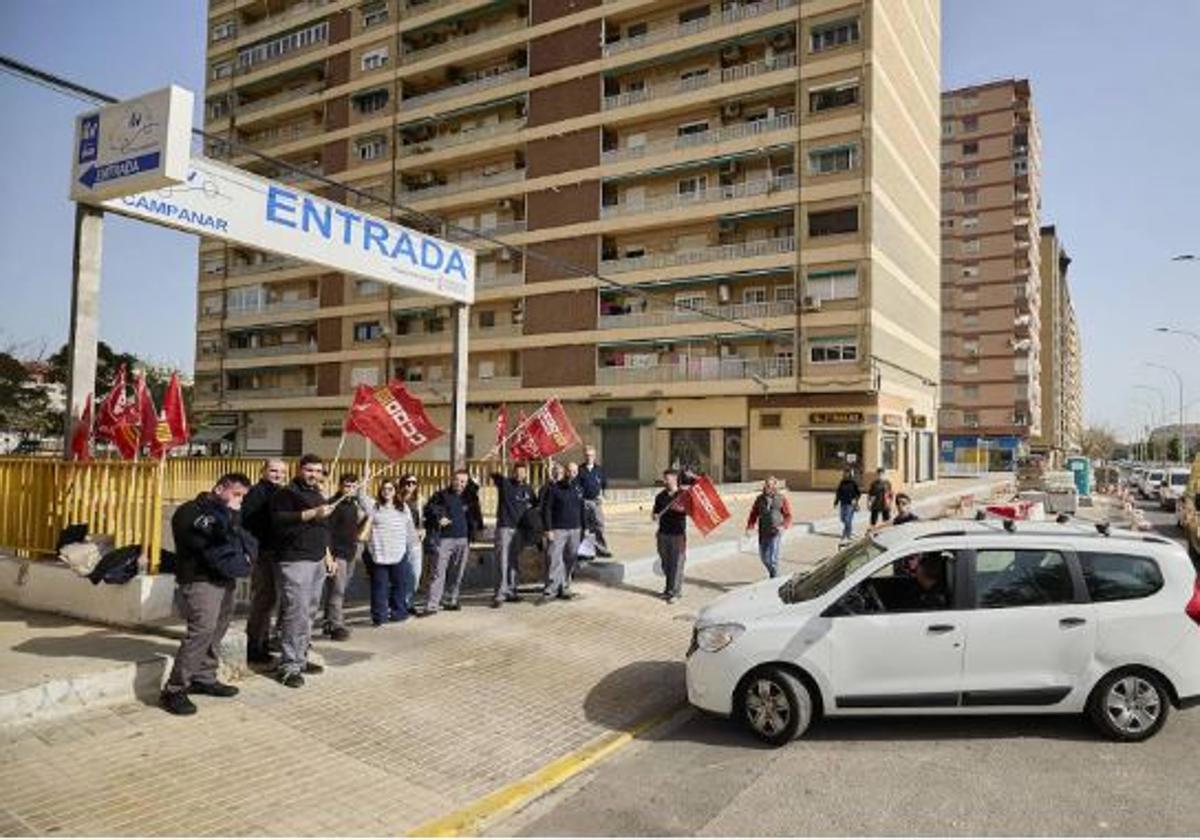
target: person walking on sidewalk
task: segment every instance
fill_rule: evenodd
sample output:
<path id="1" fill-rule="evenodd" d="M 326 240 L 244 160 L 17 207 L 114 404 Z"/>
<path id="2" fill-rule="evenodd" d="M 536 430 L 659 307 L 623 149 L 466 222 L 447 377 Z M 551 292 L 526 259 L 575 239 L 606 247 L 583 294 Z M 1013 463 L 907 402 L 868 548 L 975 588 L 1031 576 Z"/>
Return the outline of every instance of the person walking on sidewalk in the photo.
<path id="1" fill-rule="evenodd" d="M 377 497 L 373 499 L 366 495 L 365 487 L 358 489 L 359 504 L 369 513 L 369 540 L 372 554 L 370 608 L 373 627 L 378 627 L 387 622 L 399 622 L 408 619 L 407 600 L 408 581 L 404 564 L 408 557 L 420 554 L 421 548 L 417 527 L 416 507 L 401 497 L 396 482 L 386 478 L 380 485 Z"/>
<path id="2" fill-rule="evenodd" d="M 258 542 L 258 555 L 255 560 L 250 579 L 250 605 L 246 624 L 247 646 L 247 662 L 251 664 L 269 664 L 272 659 L 269 649 L 272 617 L 277 611 L 278 597 L 275 583 L 277 554 L 275 536 L 269 508 L 271 497 L 287 482 L 287 467 L 281 459 L 269 459 L 263 465 L 260 479 L 249 491 L 242 502 L 240 514 L 243 526 Z"/>
<path id="3" fill-rule="evenodd" d="M 679 475 L 674 469 L 668 469 L 663 474 L 664 489 L 655 497 L 651 518 L 657 523 L 656 544 L 665 579 L 663 598 L 669 604 L 673 604 L 681 597 L 686 557 L 686 526 L 687 516 L 684 501 L 685 491 L 680 488 Z"/>
<path id="4" fill-rule="evenodd" d="M 582 540 L 585 514 L 583 496 L 577 484 L 571 481 L 560 464 L 552 464 L 551 469 L 551 479 L 543 489 L 539 506 L 542 512 L 546 534 L 546 551 L 547 567 L 542 596 L 542 602 L 552 597 L 568 601 L 574 597 L 571 587 L 580 544 Z"/>
<path id="5" fill-rule="evenodd" d="M 586 518 L 585 529 L 591 532 L 597 556 L 607 558 L 612 556 L 606 541 L 604 531 L 605 521 L 603 509 L 604 494 L 607 489 L 607 479 L 602 467 L 596 462 L 596 451 L 594 446 L 588 445 L 585 449 L 585 462 L 580 466 L 578 481 L 584 500 Z"/>
<path id="6" fill-rule="evenodd" d="M 417 551 L 407 551 L 401 563 L 401 567 L 404 580 L 404 609 L 409 616 L 415 614 L 413 602 L 422 577 L 423 569 L 423 547 L 418 536 Z M 406 473 L 401 478 L 399 484 L 399 502 L 408 506 L 415 529 L 419 535 L 420 511 L 418 491 L 418 480 L 414 474 Z"/>
<path id="7" fill-rule="evenodd" d="M 478 510 L 472 510 L 472 497 L 467 495 L 469 475 L 465 469 L 459 469 L 454 472 L 451 484 L 433 495 L 427 505 L 427 530 L 436 537 L 436 564 L 430 583 L 425 609 L 419 614 L 424 617 L 434 615 L 442 608 L 451 611 L 460 610 L 459 596 L 469 552 L 469 546 L 479 515 Z"/>
<path id="8" fill-rule="evenodd" d="M 847 542 L 852 539 L 853 520 L 862 492 L 850 468 L 844 470 L 843 477 L 835 491 L 835 506 L 838 510 L 842 525 L 841 542 Z"/>
<path id="9" fill-rule="evenodd" d="M 304 685 L 303 673 L 315 674 L 323 672 L 323 666 L 308 661 L 316 591 L 324 576 L 333 574 L 336 569 L 330 550 L 331 538 L 329 521 L 335 507 L 327 503 L 320 490 L 324 469 L 322 458 L 314 454 L 306 454 L 300 459 L 299 474 L 292 482 L 271 497 L 270 507 L 272 523 L 278 538 L 277 585 L 282 603 L 281 656 L 277 672 L 278 680 L 287 687 L 298 688 Z"/>
<path id="10" fill-rule="evenodd" d="M 890 521 L 892 514 L 893 487 L 890 481 L 886 476 L 886 470 L 881 467 L 877 471 L 876 477 L 869 486 L 867 491 L 870 513 L 870 526 L 874 526 L 880 521 L 885 523 Z"/>
<path id="11" fill-rule="evenodd" d="M 497 471 L 489 476 L 497 489 L 497 499 L 494 556 L 497 577 L 492 603 L 492 608 L 498 608 L 505 602 L 516 602 L 520 600 L 518 588 L 520 572 L 519 561 L 524 545 L 520 528 L 522 518 L 533 505 L 534 497 L 532 488 L 528 482 L 528 465 L 519 462 L 512 467 L 512 477 L 507 477 Z"/>
<path id="12" fill-rule="evenodd" d="M 340 479 L 339 491 L 330 501 L 334 509 L 329 521 L 332 554 L 336 568 L 333 574 L 323 578 L 321 592 L 321 611 L 323 615 L 323 634 L 333 641 L 345 641 L 351 636 L 344 619 L 344 605 L 346 588 L 353 577 L 358 560 L 364 551 L 359 536 L 367 514 L 357 495 L 358 477 L 353 474 L 343 474 Z"/>
<path id="13" fill-rule="evenodd" d="M 896 497 L 897 514 L 892 521 L 894 525 L 900 525 L 915 521 L 919 521 L 919 517 L 913 510 L 912 505 L 912 501 L 909 495 L 905 493 L 899 493 Z"/>
<path id="14" fill-rule="evenodd" d="M 770 578 L 777 577 L 782 538 L 785 530 L 791 527 L 792 517 L 790 502 L 786 494 L 779 490 L 778 479 L 774 476 L 769 476 L 764 482 L 763 489 L 751 507 L 746 527 L 747 536 L 751 533 L 757 524 L 760 559 L 765 567 Z"/>
<path id="15" fill-rule="evenodd" d="M 188 693 L 224 697 L 236 696 L 238 688 L 218 682 L 219 648 L 232 618 L 236 578 L 250 575 L 257 551 L 256 540 L 238 525 L 238 512 L 251 483 L 250 478 L 238 473 L 230 473 L 221 477 L 211 491 L 181 505 L 172 516 L 171 523 L 176 549 L 176 599 L 186 620 L 187 630 L 160 698 L 160 706 L 173 715 L 191 715 L 197 711 Z"/>

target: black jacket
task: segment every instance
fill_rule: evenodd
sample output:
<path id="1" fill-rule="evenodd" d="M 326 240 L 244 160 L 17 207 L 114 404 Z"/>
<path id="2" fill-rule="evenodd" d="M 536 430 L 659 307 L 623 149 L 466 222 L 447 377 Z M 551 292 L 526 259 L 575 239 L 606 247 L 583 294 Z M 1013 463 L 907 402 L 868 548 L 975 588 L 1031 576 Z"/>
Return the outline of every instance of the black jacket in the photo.
<path id="1" fill-rule="evenodd" d="M 329 520 L 331 536 L 331 549 L 334 556 L 341 559 L 352 560 L 356 552 L 360 527 L 365 515 L 354 496 L 347 498 L 340 492 L 329 501 L 337 506 Z"/>
<path id="2" fill-rule="evenodd" d="M 243 499 L 240 515 L 240 520 L 244 529 L 254 536 L 258 542 L 260 552 L 268 553 L 274 550 L 274 536 L 269 505 L 272 496 L 279 490 L 280 486 L 265 480 L 260 480 L 250 490 Z"/>
<path id="3" fill-rule="evenodd" d="M 889 497 L 892 493 L 892 488 L 890 480 L 875 478 L 869 486 L 867 493 L 870 500 L 870 506 L 872 510 L 883 510 L 889 506 Z"/>
<path id="4" fill-rule="evenodd" d="M 550 482 L 544 487 L 541 495 L 540 504 L 545 530 L 584 530 L 584 501 L 582 492 L 577 484 L 565 479 L 560 482 Z"/>
<path id="5" fill-rule="evenodd" d="M 249 575 L 251 562 L 257 554 L 258 548 L 254 537 L 239 526 L 237 515 L 224 504 L 219 497 L 211 493 L 204 493 L 176 509 L 171 521 L 176 553 L 175 575 L 177 583 L 182 584 L 204 581 L 232 588 L 236 578 Z"/>
<path id="6" fill-rule="evenodd" d="M 837 504 L 856 504 L 861 494 L 861 490 L 855 480 L 851 478 L 844 478 L 839 484 L 835 492 L 835 500 Z"/>
<path id="7" fill-rule="evenodd" d="M 668 536 L 680 536 L 686 534 L 687 512 L 674 506 L 684 492 L 682 488 L 673 495 L 665 488 L 654 497 L 653 513 L 657 518 L 657 534 Z"/>
<path id="8" fill-rule="evenodd" d="M 454 500 L 449 497 L 454 495 L 450 489 L 446 488 L 436 492 L 431 496 L 424 509 L 424 517 L 427 539 L 431 543 L 438 538 L 462 538 L 473 539 L 482 528 L 482 516 L 478 495 L 478 486 L 471 481 L 460 496 L 465 522 L 465 533 L 463 533 L 463 523 L 456 522 Z M 451 519 L 451 523 L 443 528 L 438 522 L 443 518 Z"/>
<path id="9" fill-rule="evenodd" d="M 490 477 L 497 488 L 496 528 L 514 528 L 518 527 L 524 514 L 534 504 L 534 494 L 530 485 L 494 472 Z"/>
<path id="10" fill-rule="evenodd" d="M 579 473 L 576 480 L 582 491 L 585 500 L 597 500 L 607 487 L 607 478 L 601 466 L 596 464 L 589 468 L 587 464 L 580 464 Z"/>
<path id="11" fill-rule="evenodd" d="M 317 519 L 304 522 L 301 517 L 304 511 L 325 505 L 326 500 L 319 491 L 308 488 L 297 478 L 274 494 L 270 501 L 271 523 L 275 534 L 277 555 L 280 562 L 319 562 L 323 560 L 331 542 L 330 521 Z"/>

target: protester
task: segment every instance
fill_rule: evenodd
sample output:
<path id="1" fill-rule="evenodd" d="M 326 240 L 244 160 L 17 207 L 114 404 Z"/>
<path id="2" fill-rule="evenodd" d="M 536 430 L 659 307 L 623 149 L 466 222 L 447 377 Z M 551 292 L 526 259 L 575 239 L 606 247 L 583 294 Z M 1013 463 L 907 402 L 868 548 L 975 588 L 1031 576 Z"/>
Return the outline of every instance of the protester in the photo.
<path id="1" fill-rule="evenodd" d="M 281 656 L 277 672 L 279 681 L 287 687 L 298 688 L 304 685 L 303 673 L 316 674 L 323 672 L 323 666 L 308 661 L 315 595 L 323 575 L 331 575 L 337 570 L 330 551 L 331 538 L 329 521 L 335 507 L 327 503 L 320 490 L 324 470 L 322 458 L 313 454 L 306 454 L 300 459 L 299 476 L 271 497 L 271 519 L 278 541 L 277 584 L 283 607 L 281 626 Z"/>
<path id="2" fill-rule="evenodd" d="M 852 533 L 854 514 L 857 508 L 861 490 L 854 478 L 852 470 L 848 468 L 844 470 L 843 477 L 835 491 L 835 506 L 839 511 L 839 515 L 842 525 L 841 541 L 849 541 L 852 537 Z"/>
<path id="3" fill-rule="evenodd" d="M 367 512 L 356 495 L 358 488 L 358 477 L 353 474 L 342 474 L 338 493 L 329 501 L 335 509 L 329 520 L 332 554 L 336 568 L 333 574 L 324 578 L 321 588 L 321 611 L 323 615 L 323 634 L 333 641 L 345 641 L 351 636 L 344 619 L 344 604 L 347 585 L 353 577 L 356 564 L 363 552 L 360 531 L 367 518 Z"/>
<path id="4" fill-rule="evenodd" d="M 524 543 L 520 527 L 522 518 L 534 503 L 534 493 L 528 482 L 528 466 L 518 462 L 512 469 L 512 477 L 507 477 L 500 473 L 492 473 L 490 477 L 497 490 L 497 499 L 494 554 L 497 577 L 492 603 L 492 608 L 498 608 L 505 602 L 516 602 L 521 600 L 518 588 L 520 572 L 519 562 Z"/>
<path id="5" fill-rule="evenodd" d="M 197 710 L 188 693 L 224 697 L 236 696 L 238 688 L 218 682 L 219 647 L 232 618 L 236 579 L 250 575 L 257 551 L 256 540 L 238 525 L 238 512 L 251 483 L 250 478 L 238 473 L 229 473 L 220 478 L 213 489 L 180 506 L 172 516 L 171 525 L 175 543 L 177 600 L 186 621 L 187 629 L 160 699 L 161 706 L 173 715 L 192 715 Z"/>
<path id="6" fill-rule="evenodd" d="M 542 601 L 554 597 L 563 600 L 570 600 L 574 598 L 571 586 L 584 526 L 584 506 L 582 492 L 571 480 L 560 464 L 552 464 L 550 474 L 550 479 L 543 489 L 539 503 L 546 533 L 546 549 L 547 567 L 542 596 Z"/>
<path id="7" fill-rule="evenodd" d="M 912 501 L 909 495 L 905 493 L 901 493 L 896 496 L 897 515 L 892 521 L 894 525 L 901 525 L 909 522 L 918 521 L 919 517 L 914 511 L 912 507 Z"/>
<path id="8" fill-rule="evenodd" d="M 415 595 L 420 584 L 423 570 L 423 548 L 418 540 L 417 550 L 406 552 L 401 564 L 402 573 L 404 577 L 404 607 L 407 614 L 415 615 L 414 602 Z M 404 474 L 399 481 L 399 501 L 408 506 L 415 527 L 416 529 L 420 521 L 419 513 L 418 480 L 413 474 Z"/>
<path id="9" fill-rule="evenodd" d="M 783 532 L 792 526 L 792 515 L 790 502 L 786 494 L 779 490 L 778 479 L 774 476 L 770 476 L 764 481 L 763 490 L 752 505 L 746 527 L 747 536 L 752 532 L 757 524 L 760 559 L 772 579 L 777 576 Z"/>
<path id="10" fill-rule="evenodd" d="M 594 446 L 585 446 L 585 460 L 579 469 L 578 482 L 583 496 L 585 508 L 585 530 L 591 532 L 597 555 L 601 557 L 612 557 L 611 552 L 607 545 L 604 532 L 605 520 L 603 510 L 603 496 L 607 488 L 607 478 L 602 468 L 596 461 L 596 451 Z"/>
<path id="11" fill-rule="evenodd" d="M 878 470 L 875 478 L 869 486 L 867 492 L 870 514 L 870 525 L 874 526 L 881 520 L 886 523 L 891 519 L 892 513 L 891 509 L 893 492 L 892 484 L 886 477 L 886 470 L 881 466 Z"/>
<path id="12" fill-rule="evenodd" d="M 372 625 L 378 627 L 387 622 L 398 622 L 408 619 L 408 579 L 404 563 L 410 555 L 419 555 L 421 550 L 417 527 L 417 509 L 400 495 L 397 483 L 391 479 L 384 479 L 380 485 L 377 497 L 373 500 L 367 495 L 364 487 L 358 489 L 358 501 L 369 514 L 369 539 L 372 555 L 370 605 Z"/>
<path id="13" fill-rule="evenodd" d="M 455 470 L 450 486 L 435 493 L 427 504 L 427 531 L 436 537 L 436 564 L 430 583 L 425 609 L 419 614 L 424 617 L 434 615 L 442 608 L 451 611 L 460 610 L 459 595 L 469 553 L 469 544 L 481 519 L 476 494 L 473 502 L 468 493 L 469 475 L 465 469 Z"/>
<path id="14" fill-rule="evenodd" d="M 287 482 L 287 467 L 281 459 L 268 459 L 263 465 L 260 479 L 243 499 L 241 510 L 241 521 L 245 529 L 251 533 L 258 542 L 258 554 L 250 577 L 250 605 L 246 624 L 247 644 L 247 662 L 253 664 L 268 664 L 272 659 L 269 649 L 272 615 L 277 611 L 278 595 L 275 581 L 277 553 L 269 506 L 270 498 Z"/>
<path id="15" fill-rule="evenodd" d="M 655 497 L 651 518 L 657 523 L 656 544 L 665 579 L 662 596 L 669 604 L 677 602 L 681 595 L 686 557 L 686 526 L 687 516 L 684 500 L 686 492 L 680 486 L 678 472 L 669 468 L 663 474 L 664 489 Z"/>

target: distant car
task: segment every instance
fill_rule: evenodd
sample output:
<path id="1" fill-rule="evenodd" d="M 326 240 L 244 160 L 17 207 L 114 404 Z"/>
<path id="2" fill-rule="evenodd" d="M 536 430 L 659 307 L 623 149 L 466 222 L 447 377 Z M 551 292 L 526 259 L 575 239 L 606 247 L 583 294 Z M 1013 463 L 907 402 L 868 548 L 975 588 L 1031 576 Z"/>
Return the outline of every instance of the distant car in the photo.
<path id="1" fill-rule="evenodd" d="M 1186 491 L 1191 473 L 1191 469 L 1187 467 L 1176 467 L 1166 470 L 1163 480 L 1160 484 L 1159 498 L 1161 507 L 1165 510 L 1174 510 Z"/>
<path id="2" fill-rule="evenodd" d="M 1141 477 L 1139 484 L 1139 494 L 1146 499 L 1154 499 L 1158 498 L 1160 485 L 1165 474 L 1164 470 L 1160 468 L 1150 468 L 1145 471 Z"/>
<path id="3" fill-rule="evenodd" d="M 778 747 L 803 733 L 817 716 L 1085 713 L 1104 734 L 1117 741 L 1143 741 L 1162 729 L 1170 709 L 1200 705 L 1200 580 L 1181 547 L 1162 537 L 1050 523 L 1019 523 L 1011 529 L 994 522 L 940 521 L 889 528 L 862 539 L 785 583 L 769 580 L 730 592 L 699 612 L 686 666 L 689 701 L 698 708 L 740 720 L 760 739 Z"/>
<path id="4" fill-rule="evenodd" d="M 35 454 L 41 451 L 42 447 L 40 441 L 33 439 L 22 439 L 12 448 L 12 454 Z"/>

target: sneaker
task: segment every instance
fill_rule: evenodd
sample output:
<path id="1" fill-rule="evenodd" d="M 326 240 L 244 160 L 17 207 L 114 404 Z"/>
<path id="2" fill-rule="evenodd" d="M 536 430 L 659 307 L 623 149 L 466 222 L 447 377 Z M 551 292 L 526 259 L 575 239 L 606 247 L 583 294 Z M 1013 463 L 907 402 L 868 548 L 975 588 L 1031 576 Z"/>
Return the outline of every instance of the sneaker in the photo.
<path id="1" fill-rule="evenodd" d="M 298 688 L 303 686 L 305 682 L 303 677 L 300 673 L 294 672 L 287 672 L 279 675 L 279 682 L 284 686 L 290 688 Z"/>
<path id="2" fill-rule="evenodd" d="M 350 637 L 350 633 L 348 629 L 344 627 L 333 627 L 328 634 L 330 640 L 337 642 L 347 641 Z"/>
<path id="3" fill-rule="evenodd" d="M 445 604 L 443 608 L 448 611 L 457 611 L 461 610 L 461 605 L 457 602 L 453 602 L 451 603 Z"/>
<path id="4" fill-rule="evenodd" d="M 186 716 L 196 714 L 197 708 L 190 700 L 185 692 L 163 692 L 160 697 L 160 706 L 166 711 L 171 714 L 179 716 Z"/>
<path id="5" fill-rule="evenodd" d="M 602 558 L 610 558 L 613 556 L 611 551 L 607 549 L 603 549 L 597 548 L 596 553 L 597 557 Z"/>
<path id="6" fill-rule="evenodd" d="M 440 610 L 434 609 L 426 608 L 416 613 L 416 618 L 426 618 L 436 616 Z"/>
<path id="7" fill-rule="evenodd" d="M 216 681 L 210 682 L 193 682 L 189 685 L 188 692 L 191 693 L 217 697 L 230 698 L 235 696 L 240 692 L 237 687 Z"/>
<path id="8" fill-rule="evenodd" d="M 303 673 L 312 675 L 321 674 L 325 671 L 324 666 L 315 662 L 309 661 L 304 665 Z"/>

